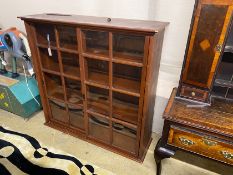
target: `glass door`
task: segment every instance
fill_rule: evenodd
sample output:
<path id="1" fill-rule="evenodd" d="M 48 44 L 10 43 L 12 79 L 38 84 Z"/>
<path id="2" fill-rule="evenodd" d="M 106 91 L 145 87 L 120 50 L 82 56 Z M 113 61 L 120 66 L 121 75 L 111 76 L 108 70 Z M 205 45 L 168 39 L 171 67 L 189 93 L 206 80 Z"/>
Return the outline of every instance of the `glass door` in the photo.
<path id="1" fill-rule="evenodd" d="M 145 53 L 145 36 L 109 32 L 100 32 L 86 29 L 82 31 L 82 52 L 84 62 L 85 78 L 85 87 L 88 118 L 88 137 L 120 149 L 134 155 L 137 154 L 138 133 L 139 123 L 138 125 L 139 117 L 141 83 Z"/>
<path id="2" fill-rule="evenodd" d="M 40 55 L 40 59 L 43 75 L 46 92 L 50 109 L 51 116 L 50 116 L 52 120 L 61 124 L 69 125 L 72 128 L 78 129 L 84 132 L 85 130 L 85 122 L 83 102 L 82 84 L 81 80 L 80 65 L 80 57 L 78 50 L 77 31 L 76 27 L 55 25 L 41 24 L 36 25 L 37 42 L 38 50 Z"/>

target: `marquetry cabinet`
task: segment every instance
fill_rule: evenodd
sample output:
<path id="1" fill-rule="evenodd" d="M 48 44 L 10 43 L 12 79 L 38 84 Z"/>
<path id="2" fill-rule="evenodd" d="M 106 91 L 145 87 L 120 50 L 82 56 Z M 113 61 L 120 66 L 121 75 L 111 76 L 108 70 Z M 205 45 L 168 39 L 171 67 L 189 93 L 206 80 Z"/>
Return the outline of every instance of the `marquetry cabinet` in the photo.
<path id="1" fill-rule="evenodd" d="M 229 70 L 232 65 L 232 59 L 228 58 L 230 57 L 227 50 L 225 50 L 226 39 L 230 30 L 232 16 L 233 4 L 233 0 L 199 0 L 196 4 L 192 22 L 192 26 L 190 30 L 190 34 L 186 50 L 185 59 L 183 67 L 182 74 L 178 91 L 178 96 L 185 98 L 202 102 L 206 103 L 210 103 L 210 95 L 214 85 L 219 84 L 217 88 L 224 85 L 224 81 L 230 82 L 231 80 L 232 72 Z M 230 92 L 224 95 L 227 97 L 231 98 L 232 94 L 232 89 Z M 215 74 L 218 74 L 216 80 L 215 78 Z M 230 78 L 224 76 L 227 74 Z M 221 68 L 217 71 L 218 66 Z M 222 60 L 222 55 L 224 56 Z M 228 35 L 232 35 L 232 33 Z"/>
<path id="2" fill-rule="evenodd" d="M 176 88 L 173 90 L 163 115 L 164 123 L 163 134 L 156 147 L 154 154 L 157 165 L 157 174 L 161 174 L 161 159 L 173 156 L 177 150 L 182 150 L 218 161 L 231 166 L 233 165 L 233 38 L 232 16 L 233 8 L 233 0 L 197 0 L 195 6 L 183 66 L 178 89 Z"/>
<path id="3" fill-rule="evenodd" d="M 165 27 L 168 23 L 149 21 L 118 19 L 84 16 L 56 14 L 43 14 L 20 17 L 25 23 L 38 81 L 46 120 L 45 124 L 78 137 L 134 159 L 143 160 L 147 149 L 151 141 L 151 136 L 152 122 L 156 88 L 159 69 L 163 38 Z"/>

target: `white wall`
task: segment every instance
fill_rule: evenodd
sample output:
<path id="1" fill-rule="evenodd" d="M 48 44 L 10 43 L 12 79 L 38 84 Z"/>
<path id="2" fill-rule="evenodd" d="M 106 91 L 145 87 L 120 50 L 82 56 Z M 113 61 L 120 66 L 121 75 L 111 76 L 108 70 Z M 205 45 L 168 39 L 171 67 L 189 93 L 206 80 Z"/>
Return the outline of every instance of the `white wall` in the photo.
<path id="1" fill-rule="evenodd" d="M 8 0 L 1 3 L 0 27 L 5 28 L 15 26 L 24 31 L 24 26 L 22 21 L 16 18 L 18 16 L 41 13 L 58 13 L 73 14 L 88 15 L 101 16 L 136 19 L 144 19 L 166 21 L 170 23 L 166 30 L 162 55 L 158 86 L 157 95 L 158 96 L 155 107 L 155 114 L 153 124 L 153 130 L 158 133 L 161 133 L 163 122 L 161 116 L 172 88 L 178 85 L 179 76 L 187 39 L 190 22 L 195 0 L 119 0 L 115 1 L 115 0 L 60 0 L 23 0 L 17 1 L 13 0 Z"/>

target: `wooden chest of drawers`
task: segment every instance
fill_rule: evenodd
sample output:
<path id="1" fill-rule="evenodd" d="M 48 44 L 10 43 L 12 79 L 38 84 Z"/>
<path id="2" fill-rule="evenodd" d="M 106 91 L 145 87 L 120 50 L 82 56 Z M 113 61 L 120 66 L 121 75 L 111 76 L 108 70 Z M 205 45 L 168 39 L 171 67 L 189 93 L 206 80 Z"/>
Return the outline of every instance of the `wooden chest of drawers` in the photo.
<path id="1" fill-rule="evenodd" d="M 174 89 L 172 93 L 164 113 L 164 119 L 165 119 L 163 132 L 162 137 L 158 143 L 155 150 L 155 159 L 157 163 L 157 171 L 159 175 L 161 168 L 161 159 L 170 157 L 174 155 L 176 150 L 179 149 L 186 151 L 191 152 L 198 155 L 209 158 L 231 165 L 233 165 L 233 108 L 232 104 L 220 99 L 212 99 L 212 106 L 200 106 L 196 102 L 185 100 L 181 98 L 176 98 L 177 89 Z"/>

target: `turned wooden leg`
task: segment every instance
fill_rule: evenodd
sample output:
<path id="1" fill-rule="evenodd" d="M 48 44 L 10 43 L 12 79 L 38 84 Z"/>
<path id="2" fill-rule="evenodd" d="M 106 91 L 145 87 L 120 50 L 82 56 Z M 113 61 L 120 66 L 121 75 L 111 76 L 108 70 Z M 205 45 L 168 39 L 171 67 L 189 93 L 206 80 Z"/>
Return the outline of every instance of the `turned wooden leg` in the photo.
<path id="1" fill-rule="evenodd" d="M 156 168 L 157 166 L 156 170 L 157 174 L 156 172 L 157 175 L 161 175 L 162 166 L 161 161 L 161 160 L 165 158 L 169 158 L 175 154 L 175 151 L 173 150 L 168 149 L 163 146 L 165 145 L 162 145 L 162 141 L 161 138 L 158 142 L 154 151 L 154 157 L 156 164 Z"/>

